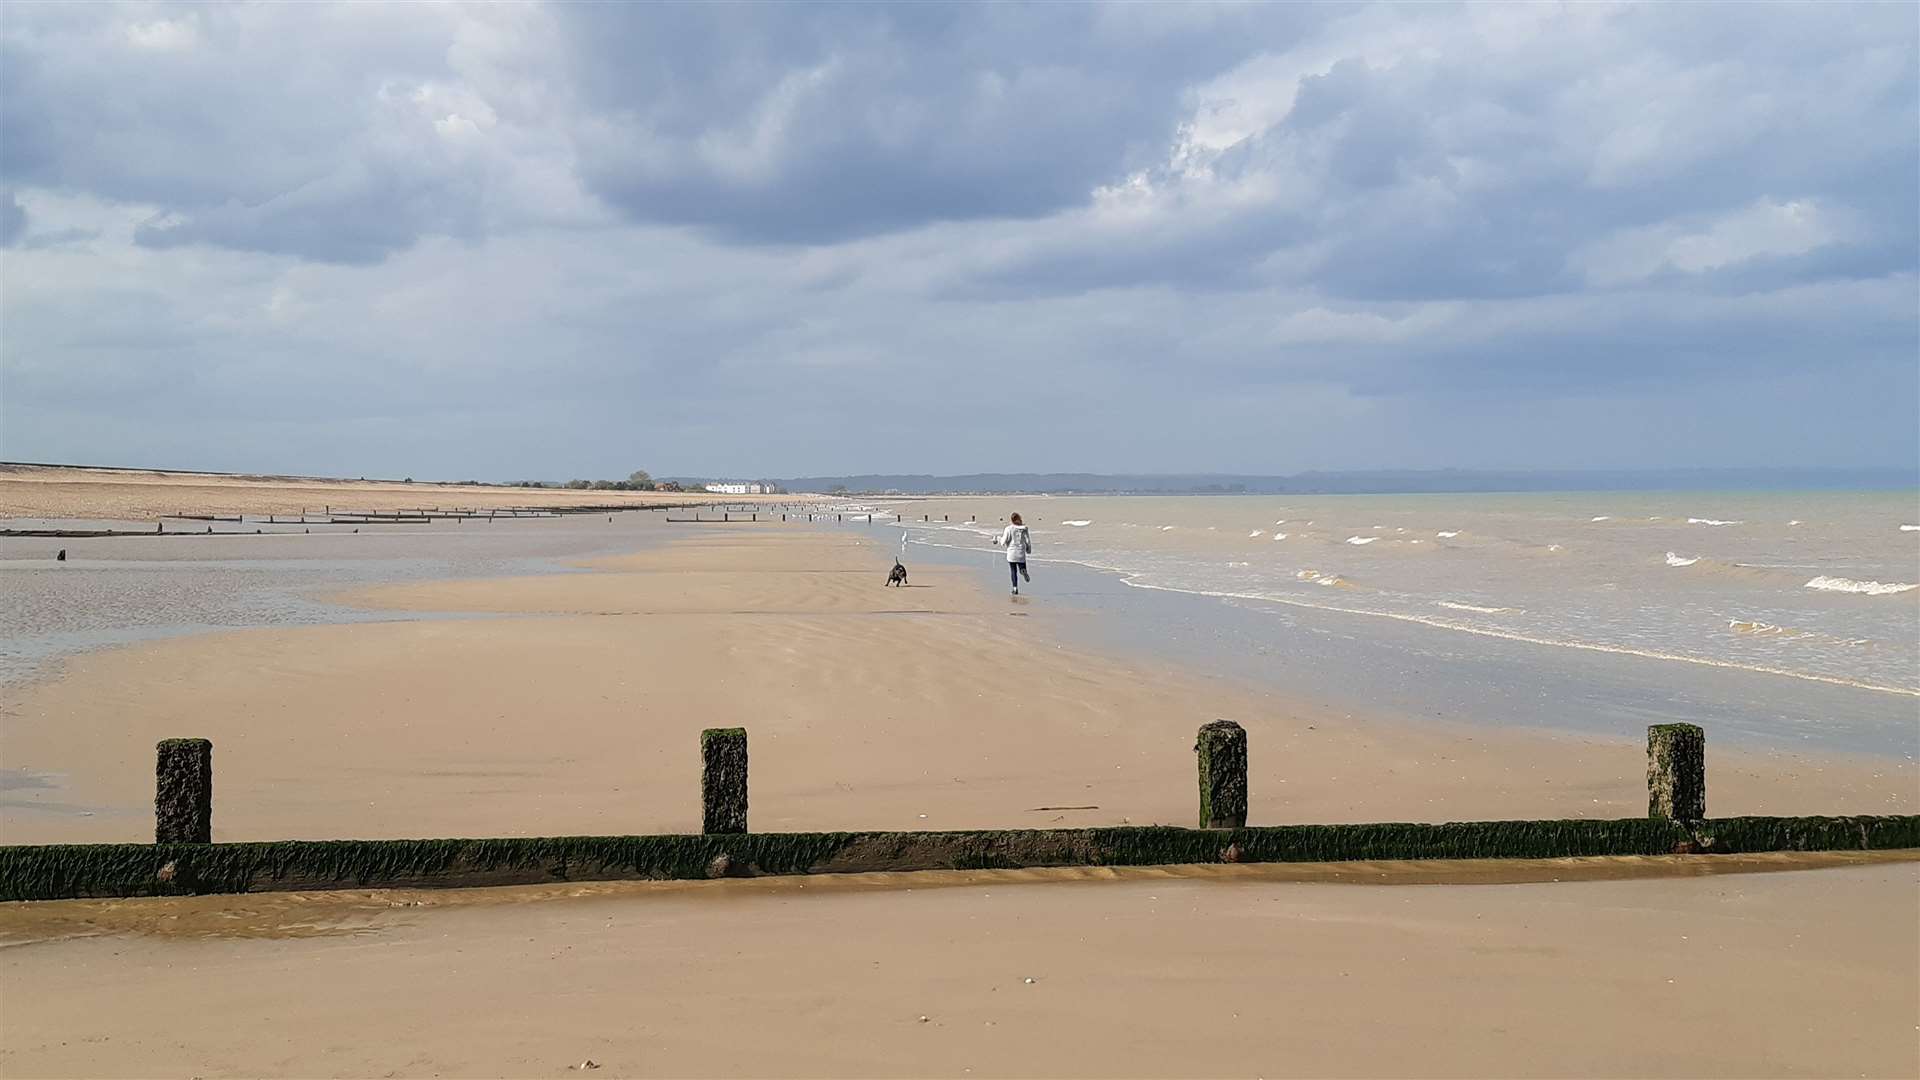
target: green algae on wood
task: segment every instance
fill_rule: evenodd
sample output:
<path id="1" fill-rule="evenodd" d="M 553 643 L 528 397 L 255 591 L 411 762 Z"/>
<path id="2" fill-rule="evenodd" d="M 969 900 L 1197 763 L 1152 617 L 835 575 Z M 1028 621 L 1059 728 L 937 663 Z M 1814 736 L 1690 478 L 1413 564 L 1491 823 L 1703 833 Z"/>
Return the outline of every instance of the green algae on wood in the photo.
<path id="1" fill-rule="evenodd" d="M 156 755 L 155 840 L 157 844 L 181 843 L 204 844 L 211 842 L 212 785 L 211 742 L 205 739 L 169 739 L 158 742 Z"/>
<path id="2" fill-rule="evenodd" d="M 747 875 L 1045 867 L 1602 856 L 1789 851 L 1920 849 L 1920 815 L 1880 817 L 1750 817 L 1695 821 L 1652 819 L 1307 825 L 1199 830 L 1160 826 L 1075 829 L 924 832 L 791 833 L 480 839 L 0 846 L 0 901 L 362 888 L 489 886 L 573 881 L 699 879 L 723 856 L 732 873 Z"/>
<path id="3" fill-rule="evenodd" d="M 1228 720 L 1217 720 L 1200 727 L 1195 747 L 1197 756 L 1200 802 L 1199 827 L 1203 829 L 1231 829 L 1245 827 L 1248 813 L 1248 757 L 1246 732 L 1239 724 Z"/>
<path id="4" fill-rule="evenodd" d="M 1706 818 L 1705 799 L 1706 790 L 1703 729 L 1695 724 L 1674 723 L 1649 726 L 1647 732 L 1647 777 L 1650 818 L 1683 821 L 1700 820 Z"/>
<path id="5" fill-rule="evenodd" d="M 702 771 L 703 832 L 709 834 L 741 834 L 747 832 L 748 792 L 748 757 L 747 734 L 744 728 L 705 729 L 701 735 Z"/>

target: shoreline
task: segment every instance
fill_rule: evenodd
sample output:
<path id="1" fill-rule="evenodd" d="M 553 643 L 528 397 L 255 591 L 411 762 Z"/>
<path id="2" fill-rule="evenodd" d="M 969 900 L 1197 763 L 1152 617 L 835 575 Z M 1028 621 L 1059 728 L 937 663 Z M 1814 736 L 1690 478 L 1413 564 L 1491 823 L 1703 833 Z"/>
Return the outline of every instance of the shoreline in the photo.
<path id="1" fill-rule="evenodd" d="M 1457 628 L 1420 625 L 1393 616 L 1137 583 L 1129 571 L 1072 559 L 1036 560 L 1066 591 L 1035 594 L 1068 596 L 1093 608 L 1102 618 L 1061 622 L 1077 643 L 1096 650 L 1162 656 L 1247 682 L 1281 689 L 1295 697 L 1415 721 L 1448 717 L 1503 730 L 1515 727 L 1629 737 L 1648 722 L 1694 722 L 1746 749 L 1887 759 L 1911 768 L 1920 763 L 1920 732 L 1882 723 L 1888 701 L 1908 692 L 1686 659 L 1677 665 L 1624 650 L 1578 647 L 1472 632 L 1478 652 L 1450 650 L 1446 640 Z M 974 569 L 983 588 L 997 584 L 999 565 L 987 567 L 992 550 L 914 540 L 910 547 L 924 561 Z M 1512 688 L 1531 680 L 1542 684 L 1535 697 L 1559 704 L 1531 721 L 1515 721 Z M 1747 717 L 1760 710 L 1818 718 L 1819 722 L 1785 731 L 1759 729 Z M 1420 670 L 1471 672 L 1452 681 L 1412 678 Z M 1381 669 L 1406 671 L 1397 686 L 1382 686 Z M 1299 677 L 1300 670 L 1342 672 L 1341 677 Z"/>
<path id="2" fill-rule="evenodd" d="M 574 1075 L 587 1060 L 614 1076 L 1573 1075 L 1913 1074 L 1916 852 L 958 872 L 0 904 L 0 1074 L 41 1076 Z M 588 560 L 585 571 L 376 585 L 347 594 L 396 612 L 430 610 L 490 616 L 244 629 L 92 652 L 73 658 L 63 678 L 5 696 L 0 754 L 10 765 L 59 764 L 71 784 L 40 794 L 95 816 L 0 809 L 7 842 L 150 838 L 154 741 L 195 735 L 215 741 L 214 839 L 697 832 L 698 731 L 709 726 L 749 728 L 754 829 L 1054 827 L 1192 820 L 1194 727 L 1222 715 L 1249 725 L 1253 823 L 1644 815 L 1644 745 L 1629 740 L 1341 713 L 1227 676 L 1090 648 L 1063 630 L 1100 621 L 1103 608 L 1053 612 L 1073 597 L 1006 599 L 980 587 L 975 569 L 914 561 L 909 589 L 881 585 L 890 545 L 847 533 L 772 526 L 756 531 L 655 532 L 662 545 Z M 1750 754 L 1709 736 L 1709 812 L 1912 812 L 1910 773 L 1814 754 Z"/>
<path id="3" fill-rule="evenodd" d="M 989 595 L 966 569 L 921 564 L 908 590 L 879 585 L 887 548 L 864 536 L 792 527 L 751 533 L 707 530 L 624 555 L 581 560 L 584 572 L 384 584 L 332 597 L 361 608 L 402 613 L 402 618 L 174 637 L 70 658 L 62 678 L 8 691 L 0 748 L 19 778 L 49 777 L 0 804 L 0 825 L 11 843 L 140 841 L 155 740 L 168 737 L 212 737 L 219 775 L 216 840 L 631 834 L 690 831 L 697 811 L 693 773 L 681 763 L 701 727 L 744 726 L 754 737 L 756 827 L 778 831 L 1001 828 L 1183 823 L 1192 815 L 1190 743 L 1197 724 L 1225 715 L 1244 720 L 1253 738 L 1254 823 L 1612 818 L 1644 815 L 1640 740 L 1341 710 L 1253 683 L 1065 643 L 1058 630 L 1087 616 Z M 1716 739 L 1709 728 L 1710 815 L 1913 813 L 1909 765 L 1894 758 L 1750 751 Z M 1085 805 L 1096 809 L 1035 816 L 1025 807 Z M 343 783 L 361 797 L 326 802 Z"/>

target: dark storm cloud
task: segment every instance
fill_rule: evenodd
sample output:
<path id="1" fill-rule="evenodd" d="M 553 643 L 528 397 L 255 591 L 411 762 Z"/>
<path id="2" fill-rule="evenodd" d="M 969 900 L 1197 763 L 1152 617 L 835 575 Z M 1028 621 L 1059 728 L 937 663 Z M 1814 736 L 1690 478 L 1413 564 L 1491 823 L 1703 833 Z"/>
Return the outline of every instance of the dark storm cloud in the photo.
<path id="1" fill-rule="evenodd" d="M 944 220 L 1035 217 L 1084 202 L 1091 188 L 1159 159 L 1187 107 L 1182 89 L 1265 48 L 1284 47 L 1327 18 L 1330 9 L 1289 6 L 1163 10 L 1067 5 L 858 5 L 773 7 L 573 5 L 560 9 L 578 68 L 586 117 L 581 127 L 582 170 L 591 186 L 638 220 L 705 225 L 734 241 L 830 241 Z"/>

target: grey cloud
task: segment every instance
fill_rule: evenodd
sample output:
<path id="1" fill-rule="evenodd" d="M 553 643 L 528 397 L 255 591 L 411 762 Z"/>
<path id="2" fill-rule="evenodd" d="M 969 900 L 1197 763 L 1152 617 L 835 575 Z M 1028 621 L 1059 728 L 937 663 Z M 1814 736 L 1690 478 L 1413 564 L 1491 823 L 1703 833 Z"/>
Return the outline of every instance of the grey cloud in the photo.
<path id="1" fill-rule="evenodd" d="M 0 179 L 32 213 L 32 233 L 7 252 L 0 298 L 0 422 L 5 456 L 451 476 L 667 473 L 1060 468 L 1276 471 L 1402 465 L 1880 464 L 1909 460 L 1920 435 L 1916 53 L 1906 12 L 1891 8 L 1726 7 L 888 6 L 708 5 L 135 7 L 13 7 L 0 28 Z"/>
<path id="2" fill-rule="evenodd" d="M 0 190 L 0 247 L 12 247 L 26 235 L 28 215 L 13 191 Z"/>
<path id="3" fill-rule="evenodd" d="M 922 4 L 773 7 L 572 5 L 562 9 L 583 83 L 582 170 L 592 187 L 636 219 L 702 225 L 735 242 L 828 242 L 944 220 L 1035 217 L 1084 203 L 1091 189 L 1161 156 L 1183 112 L 1182 89 L 1266 47 L 1291 40 L 1325 17 L 1313 8 L 1187 9 L 1185 18 L 1133 21 L 1126 10 L 1079 5 L 957 6 Z"/>

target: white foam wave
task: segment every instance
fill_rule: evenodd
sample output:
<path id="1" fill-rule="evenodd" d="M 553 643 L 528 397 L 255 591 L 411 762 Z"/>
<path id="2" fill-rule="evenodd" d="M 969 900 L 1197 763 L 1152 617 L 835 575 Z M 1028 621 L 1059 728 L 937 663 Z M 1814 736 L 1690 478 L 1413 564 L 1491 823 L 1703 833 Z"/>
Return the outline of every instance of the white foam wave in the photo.
<path id="1" fill-rule="evenodd" d="M 1085 527 L 1091 524 L 1091 520 L 1069 520 L 1061 522 L 1062 525 L 1072 527 Z"/>
<path id="2" fill-rule="evenodd" d="M 1675 567 L 1684 567 L 1691 566 L 1699 561 L 1699 557 L 1683 557 L 1669 550 L 1665 557 L 1666 566 Z"/>
<path id="3" fill-rule="evenodd" d="M 1176 527 L 1171 525 L 1160 526 L 1160 531 L 1172 531 Z"/>
<path id="4" fill-rule="evenodd" d="M 1591 522 L 1602 522 L 1611 520 L 1611 516 L 1607 515 L 1601 515 L 1590 518 Z"/>
<path id="5" fill-rule="evenodd" d="M 1459 531 L 1441 531 L 1436 533 L 1437 538 L 1453 538 L 1459 536 Z"/>
<path id="6" fill-rule="evenodd" d="M 1727 520 L 1703 518 L 1688 518 L 1687 523 L 1692 524 L 1714 526 L 1731 526 L 1745 524 L 1739 520 Z"/>
<path id="7" fill-rule="evenodd" d="M 1273 524 L 1278 525 L 1283 525 L 1287 523 L 1287 519 L 1279 519 Z"/>
<path id="8" fill-rule="evenodd" d="M 1556 543 L 1547 545 L 1546 550 L 1550 552 L 1558 552 L 1564 550 L 1562 545 Z"/>
<path id="9" fill-rule="evenodd" d="M 1288 538 L 1289 534 L 1285 532 L 1280 532 L 1276 531 L 1272 537 L 1272 541 L 1283 541 Z"/>
<path id="10" fill-rule="evenodd" d="M 1249 533 L 1249 538 L 1257 538 L 1265 534 L 1262 530 L 1254 530 Z"/>
<path id="11" fill-rule="evenodd" d="M 1123 583 L 1134 588 L 1271 603 L 1402 621 L 1443 629 L 1532 644 L 1622 655 L 1773 675 L 1920 698 L 1920 689 L 1864 682 L 1838 677 L 1633 647 L 1612 645 L 1529 634 L 1465 623 L 1439 617 L 1316 602 L 1305 598 L 1218 590 L 1204 590 L 1154 584 L 1141 581 L 1132 572 L 1119 571 Z"/>
<path id="12" fill-rule="evenodd" d="M 1915 532 L 1920 531 L 1920 524 L 1903 524 L 1898 527 L 1903 532 Z"/>
<path id="13" fill-rule="evenodd" d="M 1877 581 L 1862 581 L 1840 577 L 1820 575 L 1807 582 L 1804 587 L 1809 589 L 1867 595 L 1893 595 L 1920 588 L 1920 584 L 1902 583 L 1884 583 Z"/>
<path id="14" fill-rule="evenodd" d="M 1449 609 L 1489 614 L 1514 613 L 1519 609 L 1503 607 L 1489 607 L 1450 601 L 1436 601 L 1437 605 Z"/>
<path id="15" fill-rule="evenodd" d="M 1355 535 L 1346 539 L 1345 543 L 1358 546 L 1369 544 L 1374 542 L 1380 538 L 1376 536 L 1363 537 Z"/>

